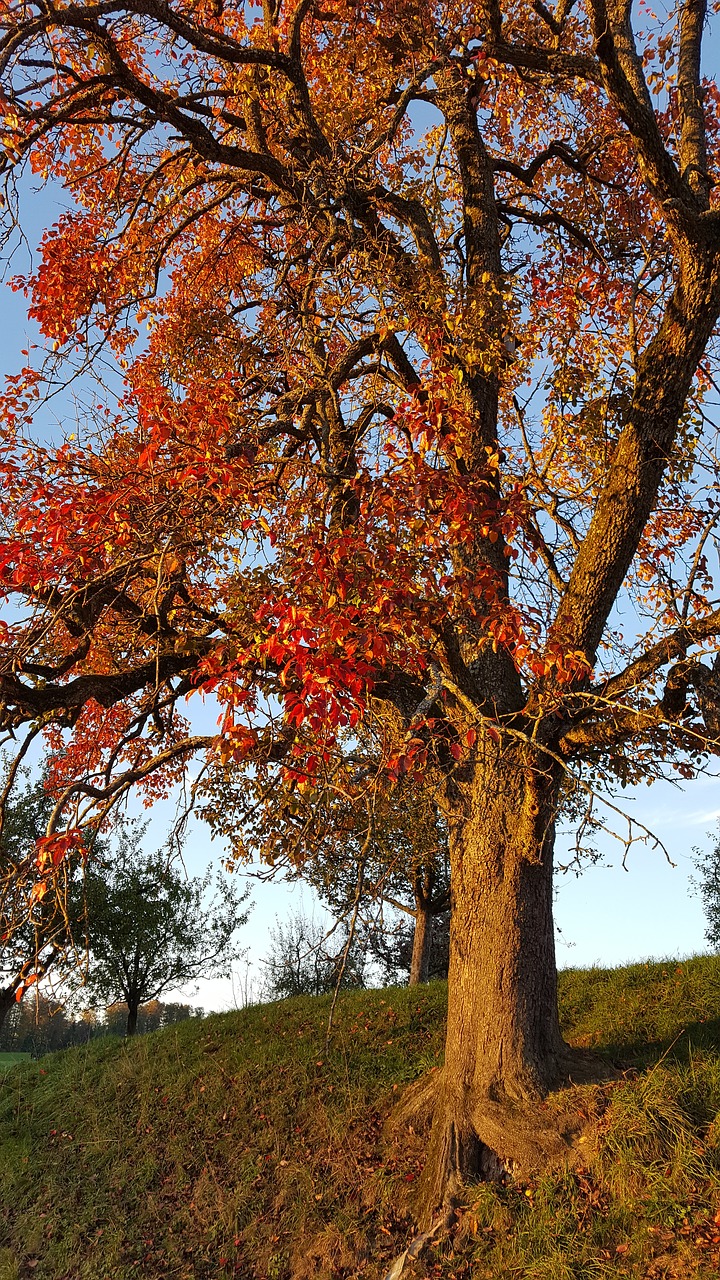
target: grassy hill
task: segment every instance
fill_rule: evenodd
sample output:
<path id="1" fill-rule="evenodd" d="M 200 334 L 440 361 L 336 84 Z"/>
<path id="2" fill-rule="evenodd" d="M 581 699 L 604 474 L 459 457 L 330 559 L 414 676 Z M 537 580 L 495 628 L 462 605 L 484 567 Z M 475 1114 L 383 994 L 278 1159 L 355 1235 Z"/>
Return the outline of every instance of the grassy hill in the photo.
<path id="1" fill-rule="evenodd" d="M 127 1043 L 107 1039 L 15 1067 L 0 1076 L 0 1280 L 226 1280 L 336 1280 L 359 1276 L 380 1280 L 412 1237 L 412 1197 L 423 1162 L 427 1135 L 396 1130 L 385 1122 L 406 1083 L 441 1063 L 445 990 L 441 983 L 422 989 L 361 992 L 342 997 L 331 1049 L 325 1048 L 326 999 L 300 999 L 185 1023 Z M 609 1084 L 576 1088 L 589 1119 L 580 1166 L 525 1184 L 473 1188 L 456 1231 L 408 1269 L 407 1275 L 452 1280 L 590 1280 L 622 1276 L 646 1280 L 718 1280 L 720 1258 L 720 959 L 706 957 L 613 970 L 569 971 L 561 976 L 563 1023 L 568 1039 L 609 1057 L 625 1074 Z"/>

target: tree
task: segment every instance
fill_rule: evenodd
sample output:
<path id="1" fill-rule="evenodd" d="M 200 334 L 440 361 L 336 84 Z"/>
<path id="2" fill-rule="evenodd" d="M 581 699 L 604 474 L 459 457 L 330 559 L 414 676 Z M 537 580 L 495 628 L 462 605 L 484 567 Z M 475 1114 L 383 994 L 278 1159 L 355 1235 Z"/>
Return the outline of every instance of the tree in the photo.
<path id="1" fill-rule="evenodd" d="M 449 911 L 450 893 L 446 827 L 432 793 L 419 784 L 397 787 L 389 796 L 378 796 L 374 805 L 371 843 L 363 855 L 362 824 L 357 832 L 357 813 L 347 802 L 333 805 L 322 826 L 321 805 L 312 804 L 313 828 L 321 837 L 301 866 L 301 874 L 312 884 L 335 918 L 350 918 L 359 891 L 361 906 L 361 925 L 366 948 L 396 981 L 404 970 L 410 986 L 429 980 L 431 955 L 438 959 L 433 948 L 434 921 Z M 413 922 L 409 929 L 398 928 L 397 913 Z"/>
<path id="2" fill-rule="evenodd" d="M 219 881 L 215 902 L 205 905 L 210 876 L 188 879 L 170 863 L 164 853 L 143 854 L 134 849 L 132 836 L 126 832 L 118 852 L 105 869 L 88 871 L 85 883 L 89 961 L 85 986 L 89 994 L 108 1004 L 121 999 L 127 1004 L 126 1035 L 136 1034 L 140 1006 L 154 1000 L 167 988 L 183 986 L 201 977 L 224 976 L 237 953 L 233 948 L 234 933 L 246 922 L 248 913 L 240 909 L 248 893 L 240 894 L 226 881 Z"/>
<path id="3" fill-rule="evenodd" d="M 382 985 L 410 985 L 440 979 L 447 980 L 449 967 L 450 911 L 449 902 L 445 910 L 432 911 L 423 940 L 422 969 L 418 965 L 418 933 L 416 919 L 409 920 L 406 915 L 383 914 L 381 927 L 376 927 L 367 933 L 367 954 L 380 968 L 381 981 Z"/>
<path id="4" fill-rule="evenodd" d="M 242 764 L 262 782 L 266 812 L 319 785 L 344 789 L 371 819 L 374 797 L 401 775 L 423 774 L 440 794 L 449 832 L 453 910 L 445 1071 L 432 1077 L 435 1117 L 425 1185 L 426 1207 L 439 1206 L 465 1177 L 505 1165 L 529 1170 L 566 1147 L 539 1099 L 569 1071 L 558 1020 L 552 912 L 553 829 L 563 790 L 600 788 L 674 770 L 691 777 L 718 748 L 718 610 L 710 554 L 718 523 L 716 430 L 707 406 L 717 360 L 712 338 L 720 312 L 717 83 L 701 76 L 704 0 L 682 0 L 662 24 L 643 10 L 641 30 L 629 0 L 587 0 L 559 6 L 404 0 L 264 0 L 263 7 L 111 0 L 54 6 L 4 0 L 0 53 L 9 216 L 22 171 L 63 184 L 75 202 L 44 235 L 38 267 L 20 281 L 47 344 L 8 384 L 1 409 L 6 439 L 0 577 L 10 602 L 0 689 L 5 725 L 71 738 L 56 776 L 67 784 L 55 826 L 61 838 L 133 786 L 168 787 L 197 751 L 209 772 Z M 61 380 L 116 359 L 125 381 L 119 402 L 99 389 L 78 438 L 44 445 L 30 439 L 34 405 Z M 361 724 L 382 741 L 382 766 L 373 774 L 345 759 L 340 739 Z M 216 696 L 223 714 L 218 734 L 192 733 L 181 712 L 195 690 Z"/>
<path id="5" fill-rule="evenodd" d="M 432 946 L 434 920 L 448 913 L 450 900 L 447 828 L 432 789 L 416 779 L 395 788 L 389 795 L 374 793 L 371 807 L 356 805 L 352 790 L 338 785 L 337 773 L 332 785 L 292 790 L 280 804 L 275 791 L 269 805 L 264 802 L 264 782 L 254 774 L 239 777 L 236 769 L 231 776 L 215 777 L 202 812 L 212 827 L 231 840 L 231 860 L 247 861 L 258 855 L 271 869 L 266 878 L 282 873 L 288 880 L 303 879 L 311 885 L 337 922 L 355 917 L 355 929 L 365 948 L 380 961 L 388 979 L 407 975 L 410 985 L 427 981 L 431 951 L 436 965 L 441 956 Z M 393 919 L 397 912 L 413 921 L 405 965 L 406 938 Z M 369 755 L 363 767 L 377 773 L 378 760 Z M 395 933 L 400 950 L 389 939 Z"/>
<path id="6" fill-rule="evenodd" d="M 83 862 L 89 850 L 77 848 L 56 868 L 43 862 L 41 850 L 55 802 L 46 787 L 47 769 L 35 782 L 26 779 L 24 788 L 17 794 L 9 790 L 0 836 L 0 1029 L 13 1008 L 32 985 L 43 979 L 59 977 L 74 969 L 78 961 L 76 946 L 82 909 L 80 884 Z M 11 775 L 7 783 L 16 781 Z"/>
<path id="7" fill-rule="evenodd" d="M 294 913 L 285 923 L 277 922 L 275 929 L 270 931 L 271 949 L 263 961 L 266 971 L 264 994 L 269 999 L 280 999 L 304 995 L 319 995 L 333 992 L 339 984 L 340 989 L 353 989 L 364 985 L 365 960 L 356 940 L 354 945 L 346 934 L 330 934 L 314 921 L 299 913 Z"/>
<path id="8" fill-rule="evenodd" d="M 711 850 L 703 849 L 694 849 L 697 880 L 693 882 L 701 898 L 707 925 L 705 936 L 708 943 L 716 951 L 720 951 L 720 835 L 719 833 Z"/>

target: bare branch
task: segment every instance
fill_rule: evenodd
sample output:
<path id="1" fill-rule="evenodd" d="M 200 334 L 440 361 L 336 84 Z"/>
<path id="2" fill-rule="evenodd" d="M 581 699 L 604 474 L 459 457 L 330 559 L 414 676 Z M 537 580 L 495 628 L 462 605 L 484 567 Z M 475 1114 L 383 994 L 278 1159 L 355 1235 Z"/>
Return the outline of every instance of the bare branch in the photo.
<path id="1" fill-rule="evenodd" d="M 662 668 L 679 657 L 685 657 L 689 648 L 706 640 L 720 635 L 720 608 L 704 617 L 685 624 L 658 642 L 632 662 L 620 673 L 606 682 L 598 691 L 605 697 L 614 699 L 631 689 L 640 687 Z"/>

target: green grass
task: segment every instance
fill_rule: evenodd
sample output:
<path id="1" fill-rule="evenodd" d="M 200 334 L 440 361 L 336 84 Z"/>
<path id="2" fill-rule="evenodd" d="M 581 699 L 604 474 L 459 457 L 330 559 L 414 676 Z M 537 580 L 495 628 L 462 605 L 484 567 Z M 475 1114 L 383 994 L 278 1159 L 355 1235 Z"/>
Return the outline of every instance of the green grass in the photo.
<path id="1" fill-rule="evenodd" d="M 326 998 L 290 1001 L 178 1025 L 127 1044 L 110 1039 L 16 1066 L 0 1079 L 0 1280 L 223 1280 L 233 1276 L 248 1280 L 380 1280 L 412 1236 L 412 1198 L 423 1163 L 427 1135 L 396 1131 L 385 1123 L 405 1084 L 441 1063 L 445 989 L 434 984 L 424 989 L 350 993 L 341 998 L 332 1049 L 325 1049 Z M 720 1270 L 720 1057 L 720 959 L 563 973 L 561 991 L 565 1035 L 629 1069 L 613 1084 L 578 1087 L 577 1096 L 589 1119 L 580 1165 L 530 1183 L 472 1187 L 457 1230 L 407 1273 L 421 1280 L 591 1280 L 621 1276 L 645 1280 L 717 1280 Z"/>
<path id="2" fill-rule="evenodd" d="M 26 1061 L 31 1059 L 31 1053 L 4 1053 L 0 1052 L 0 1072 L 19 1062 Z"/>

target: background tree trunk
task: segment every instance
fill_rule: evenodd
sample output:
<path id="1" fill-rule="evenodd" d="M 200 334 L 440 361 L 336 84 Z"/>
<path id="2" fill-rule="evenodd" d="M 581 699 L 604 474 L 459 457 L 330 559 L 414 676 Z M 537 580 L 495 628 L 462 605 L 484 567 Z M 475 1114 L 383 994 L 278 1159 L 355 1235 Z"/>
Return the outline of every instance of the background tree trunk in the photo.
<path id="1" fill-rule="evenodd" d="M 126 1029 L 126 1036 L 130 1037 L 136 1034 L 139 1006 L 139 1002 L 128 1003 L 128 1015 Z"/>
<path id="2" fill-rule="evenodd" d="M 451 824 L 450 839 L 452 910 L 448 1017 L 445 1066 L 437 1100 L 425 1187 L 427 1208 L 433 1211 L 452 1198 L 454 1188 L 466 1178 L 497 1175 L 502 1169 L 528 1169 L 542 1165 L 551 1154 L 566 1149 L 562 1139 L 538 1110 L 538 1101 L 560 1078 L 567 1051 L 559 1029 L 552 898 L 554 820 L 558 793 L 557 769 L 524 745 L 489 750 L 456 787 L 463 814 Z"/>
<path id="3" fill-rule="evenodd" d="M 9 1013 L 16 1003 L 16 991 L 15 987 L 9 987 L 0 991 L 0 1029 L 2 1029 L 4 1023 Z"/>
<path id="4" fill-rule="evenodd" d="M 432 917 L 430 903 L 424 899 L 416 898 L 415 921 L 413 937 L 413 946 L 409 979 L 409 986 L 417 985 L 428 981 L 430 951 L 432 940 Z"/>

